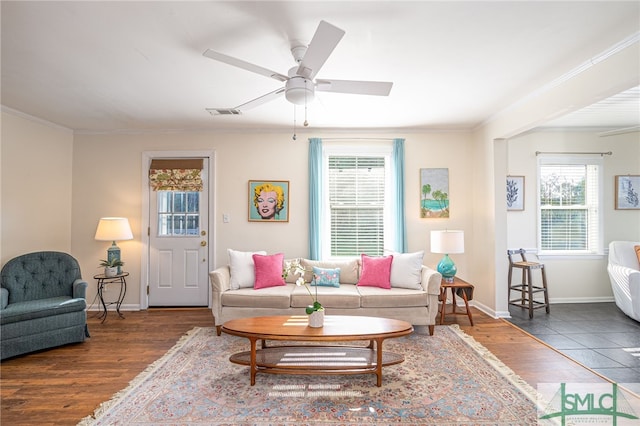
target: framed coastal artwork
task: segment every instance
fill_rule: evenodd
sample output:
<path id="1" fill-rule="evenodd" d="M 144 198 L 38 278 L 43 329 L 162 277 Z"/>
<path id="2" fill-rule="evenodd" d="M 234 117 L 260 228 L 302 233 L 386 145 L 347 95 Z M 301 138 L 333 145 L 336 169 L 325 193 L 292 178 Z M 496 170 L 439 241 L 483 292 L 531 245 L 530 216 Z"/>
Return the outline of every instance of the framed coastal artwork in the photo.
<path id="1" fill-rule="evenodd" d="M 258 222 L 289 222 L 288 212 L 289 208 L 289 181 L 266 181 L 250 180 L 248 190 L 248 207 L 249 215 L 248 220 Z"/>
<path id="2" fill-rule="evenodd" d="M 639 197 L 640 185 L 640 175 L 619 175 L 615 177 L 615 210 L 636 209 L 640 209 L 640 201 Z"/>
<path id="3" fill-rule="evenodd" d="M 447 168 L 422 168 L 420 171 L 420 218 L 449 218 L 449 173 Z"/>
<path id="4" fill-rule="evenodd" d="M 525 189 L 524 185 L 525 181 L 525 176 L 507 176 L 506 181 L 506 193 L 507 211 L 520 211 L 524 210 L 524 194 Z"/>

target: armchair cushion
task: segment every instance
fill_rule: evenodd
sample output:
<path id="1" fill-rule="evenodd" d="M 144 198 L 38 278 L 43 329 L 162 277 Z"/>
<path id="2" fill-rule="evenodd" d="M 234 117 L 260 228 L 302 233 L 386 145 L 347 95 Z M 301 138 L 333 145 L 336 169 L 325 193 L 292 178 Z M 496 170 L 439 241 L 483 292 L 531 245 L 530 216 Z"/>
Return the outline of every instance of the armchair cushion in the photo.
<path id="1" fill-rule="evenodd" d="M 0 321 L 2 325 L 20 321 L 23 321 L 55 315 L 84 310 L 86 307 L 85 299 L 74 299 L 62 296 L 46 299 L 39 299 L 11 304 L 6 308 L 3 311 Z"/>

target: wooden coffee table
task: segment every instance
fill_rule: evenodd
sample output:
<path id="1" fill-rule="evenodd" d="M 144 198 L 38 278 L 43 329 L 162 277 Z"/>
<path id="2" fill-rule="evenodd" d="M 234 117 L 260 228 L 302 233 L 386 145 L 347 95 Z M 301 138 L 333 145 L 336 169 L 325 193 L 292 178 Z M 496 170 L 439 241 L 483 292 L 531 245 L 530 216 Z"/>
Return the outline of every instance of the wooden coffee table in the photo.
<path id="1" fill-rule="evenodd" d="M 237 353 L 230 356 L 230 361 L 237 364 L 250 366 L 250 384 L 255 385 L 256 373 L 317 375 L 338 374 L 376 374 L 378 387 L 382 386 L 382 367 L 404 362 L 404 355 L 383 351 L 382 347 L 385 339 L 407 335 L 413 332 L 413 326 L 405 321 L 373 317 L 349 316 L 325 316 L 324 326 L 320 328 L 309 328 L 307 315 L 275 316 L 245 318 L 227 321 L 222 325 L 222 331 L 228 334 L 248 338 L 250 342 L 250 351 Z M 308 344 L 267 346 L 266 340 L 277 341 L 304 342 L 313 342 L 322 344 Z M 348 342 L 369 341 L 369 346 L 327 345 L 324 342 Z M 262 340 L 261 349 L 257 348 L 257 340 Z"/>

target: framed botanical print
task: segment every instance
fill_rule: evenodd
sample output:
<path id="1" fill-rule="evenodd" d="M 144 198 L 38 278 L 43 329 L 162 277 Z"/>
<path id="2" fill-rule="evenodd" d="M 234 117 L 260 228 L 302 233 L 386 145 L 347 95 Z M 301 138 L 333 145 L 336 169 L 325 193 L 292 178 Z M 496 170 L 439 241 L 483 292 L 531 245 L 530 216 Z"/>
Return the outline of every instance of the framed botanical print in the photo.
<path id="1" fill-rule="evenodd" d="M 266 181 L 250 180 L 248 191 L 248 209 L 249 213 L 248 218 L 249 221 L 263 222 L 289 222 L 288 212 L 289 206 L 289 181 Z"/>
<path id="2" fill-rule="evenodd" d="M 507 176 L 506 183 L 506 193 L 507 211 L 520 211 L 524 210 L 524 196 L 525 186 L 524 188 L 525 176 Z"/>
<path id="3" fill-rule="evenodd" d="M 634 209 L 640 209 L 640 201 L 639 197 L 640 185 L 640 175 L 619 175 L 615 177 L 615 210 Z"/>

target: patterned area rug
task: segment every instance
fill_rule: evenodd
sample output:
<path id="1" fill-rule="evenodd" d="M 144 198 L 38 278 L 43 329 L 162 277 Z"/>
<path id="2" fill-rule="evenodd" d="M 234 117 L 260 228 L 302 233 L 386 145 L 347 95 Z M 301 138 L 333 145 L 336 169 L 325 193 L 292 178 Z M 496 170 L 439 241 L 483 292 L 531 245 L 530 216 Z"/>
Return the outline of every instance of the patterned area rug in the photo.
<path id="1" fill-rule="evenodd" d="M 498 425 L 533 425 L 537 423 L 536 392 L 485 348 L 455 326 L 437 326 L 434 337 L 421 330 L 409 336 L 384 341 L 384 349 L 406 355 L 403 363 L 383 368 L 383 386 L 377 388 L 375 374 L 318 376 L 257 374 L 255 386 L 249 386 L 249 368 L 228 362 L 229 354 L 248 350 L 249 340 L 228 335 L 216 336 L 214 328 L 195 328 L 182 338 L 170 351 L 140 374 L 128 387 L 100 406 L 92 416 L 83 419 L 80 425 L 158 425 L 177 424 L 200 425 L 355 425 L 377 424 Z"/>

